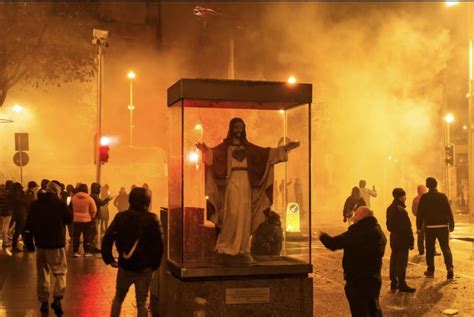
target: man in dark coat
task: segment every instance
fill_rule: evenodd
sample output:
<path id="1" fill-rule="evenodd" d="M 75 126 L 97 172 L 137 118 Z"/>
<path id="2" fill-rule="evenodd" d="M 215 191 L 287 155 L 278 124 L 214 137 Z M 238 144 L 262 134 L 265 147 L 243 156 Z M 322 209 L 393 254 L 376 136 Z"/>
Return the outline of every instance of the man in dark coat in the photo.
<path id="1" fill-rule="evenodd" d="M 41 313 L 48 313 L 48 304 L 50 293 L 50 288 L 52 285 L 54 301 L 50 304 L 57 316 L 62 314 L 61 300 L 65 294 L 66 282 L 67 264 L 65 246 L 65 236 L 66 226 L 72 222 L 72 214 L 66 204 L 60 200 L 59 196 L 61 191 L 60 186 L 53 182 L 49 182 L 44 192 L 31 204 L 26 221 L 26 231 L 32 234 L 37 248 L 36 259 L 37 282 L 38 298 L 41 303 Z"/>
<path id="2" fill-rule="evenodd" d="M 435 244 L 437 238 L 439 241 L 447 271 L 447 279 L 454 279 L 452 255 L 449 244 L 449 232 L 454 231 L 454 220 L 451 208 L 448 199 L 446 195 L 437 191 L 437 180 L 431 176 L 426 179 L 426 185 L 430 191 L 422 196 L 419 203 L 417 215 L 417 230 L 421 231 L 424 223 L 425 227 L 426 253 L 427 270 L 425 276 L 430 277 L 434 277 L 435 265 L 434 267 Z"/>
<path id="3" fill-rule="evenodd" d="M 405 279 L 408 260 L 409 250 L 414 248 L 414 239 L 411 224 L 405 204 L 406 198 L 406 192 L 401 188 L 395 188 L 392 193 L 394 199 L 392 203 L 387 209 L 387 213 L 386 220 L 387 228 L 390 233 L 390 245 L 391 249 L 390 268 L 391 290 L 394 291 L 397 289 L 401 292 L 413 292 L 417 289 L 408 286 Z"/>
<path id="4" fill-rule="evenodd" d="M 379 298 L 381 286 L 381 274 L 382 260 L 384 253 L 387 240 L 371 210 L 367 207 L 363 206 L 358 208 L 355 212 L 354 219 L 354 224 L 349 227 L 348 231 L 334 237 L 332 237 L 325 233 L 321 234 L 320 239 L 324 246 L 333 251 L 340 249 L 344 249 L 344 253 L 342 265 L 346 282 L 345 289 L 346 296 L 349 302 L 352 316 L 371 316 L 378 317 L 383 315 L 379 303 Z"/>
<path id="5" fill-rule="evenodd" d="M 111 317 L 116 317 L 120 316 L 121 307 L 131 285 L 135 285 L 138 315 L 139 317 L 148 316 L 146 304 L 153 272 L 159 268 L 163 252 L 163 243 L 161 233 L 160 223 L 156 215 L 148 210 L 151 198 L 151 194 L 149 190 L 137 187 L 132 190 L 129 196 L 130 208 L 129 210 L 118 213 L 107 230 L 103 238 L 101 250 L 103 259 L 106 264 L 119 268 L 117 276 L 116 287 L 116 293 L 112 305 Z M 112 247 L 115 242 L 119 255 L 118 264 L 112 254 Z"/>

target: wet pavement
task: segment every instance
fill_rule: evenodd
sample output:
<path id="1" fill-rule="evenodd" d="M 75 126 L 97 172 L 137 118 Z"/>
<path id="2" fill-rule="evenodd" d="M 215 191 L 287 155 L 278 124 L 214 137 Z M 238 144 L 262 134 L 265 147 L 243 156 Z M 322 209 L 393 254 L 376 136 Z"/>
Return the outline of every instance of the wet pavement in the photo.
<path id="1" fill-rule="evenodd" d="M 426 269 L 425 256 L 419 256 L 417 250 L 410 251 L 409 263 L 407 270 L 407 284 L 418 289 L 412 294 L 390 292 L 389 269 L 390 246 L 387 246 L 383 263 L 382 274 L 383 282 L 380 300 L 384 316 L 443 316 L 442 311 L 450 308 L 458 311 L 458 316 L 474 316 L 474 243 L 457 239 L 459 237 L 474 237 L 474 225 L 463 223 L 457 223 L 456 228 L 451 237 L 450 245 L 453 255 L 454 263 L 455 279 L 451 281 L 446 281 L 446 271 L 442 256 L 435 256 L 435 277 L 432 279 L 424 277 L 423 273 Z M 349 308 L 344 293 L 344 283 L 341 264 L 342 258 L 342 251 L 332 252 L 325 249 L 320 242 L 315 242 L 313 246 L 314 286 L 314 316 L 350 316 Z M 332 234 L 336 234 L 346 230 L 346 226 L 339 226 L 321 225 L 320 228 Z M 436 250 L 441 250 L 438 245 Z"/>
<path id="2" fill-rule="evenodd" d="M 474 243 L 457 238 L 474 237 L 474 225 L 459 223 L 451 237 L 451 244 L 455 268 L 455 280 L 446 282 L 446 274 L 442 256 L 436 257 L 436 271 L 434 279 L 424 278 L 423 273 L 426 268 L 424 257 L 418 256 L 416 251 L 411 251 L 407 273 L 408 285 L 418 288 L 414 294 L 391 293 L 389 289 L 388 266 L 390 249 L 387 245 L 382 271 L 383 281 L 381 296 L 381 305 L 385 316 L 443 316 L 442 311 L 449 308 L 459 310 L 458 316 L 474 316 Z M 73 258 L 69 249 L 68 258 L 67 290 L 63 302 L 64 316 L 88 317 L 93 316 L 108 316 L 114 292 L 116 270 L 104 264 L 100 258 Z M 22 253 L 12 254 L 0 248 L 0 317 L 40 316 L 36 293 L 35 253 Z M 325 249 L 318 241 L 314 241 L 312 250 L 314 270 L 314 316 L 350 316 L 348 305 L 343 290 L 344 284 L 341 265 L 342 252 L 332 252 Z M 122 316 L 135 316 L 134 290 L 132 286 L 123 306 Z M 341 233 L 347 227 L 343 225 L 322 225 L 317 226 L 331 234 Z M 52 310 L 48 316 L 53 316 Z"/>
<path id="3" fill-rule="evenodd" d="M 109 316 L 111 303 L 114 295 L 116 269 L 106 266 L 100 258 L 73 258 L 69 250 L 68 255 L 68 267 L 66 292 L 63 302 L 64 316 L 86 317 L 99 316 Z M 40 315 L 36 292 L 35 253 L 18 253 L 12 254 L 4 249 L 0 249 L 0 316 L 17 317 L 47 316 L 49 315 Z M 122 316 L 135 316 L 136 312 L 134 300 L 134 290 L 132 286 L 122 307 Z M 49 316 L 55 316 L 50 308 Z"/>

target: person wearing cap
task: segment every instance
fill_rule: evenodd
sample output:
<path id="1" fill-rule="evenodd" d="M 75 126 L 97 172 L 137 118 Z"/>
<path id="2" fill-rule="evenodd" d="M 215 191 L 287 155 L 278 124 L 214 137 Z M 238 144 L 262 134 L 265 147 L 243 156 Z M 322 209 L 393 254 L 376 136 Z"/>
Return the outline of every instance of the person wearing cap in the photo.
<path id="1" fill-rule="evenodd" d="M 447 271 L 447 279 L 454 279 L 452 255 L 449 244 L 449 233 L 453 231 L 455 225 L 452 211 L 447 197 L 444 193 L 440 193 L 437 189 L 437 180 L 431 176 L 426 179 L 426 185 L 429 191 L 421 197 L 418 207 L 417 216 L 417 230 L 421 231 L 424 224 L 425 228 L 426 260 L 427 268 L 424 274 L 428 277 L 434 277 L 435 268 L 434 261 L 436 240 L 438 240 L 442 251 Z"/>
<path id="2" fill-rule="evenodd" d="M 352 316 L 382 316 L 382 311 L 379 302 L 379 298 L 382 281 L 381 276 L 382 259 L 384 254 L 387 241 L 385 236 L 372 210 L 365 206 L 358 207 L 354 214 L 354 224 L 349 227 L 347 231 L 337 236 L 332 237 L 326 233 L 321 233 L 320 240 L 325 247 L 333 251 L 343 249 L 344 253 L 342 263 L 346 283 L 345 288 L 345 293 L 349 303 Z"/>
<path id="3" fill-rule="evenodd" d="M 417 289 L 408 286 L 405 279 L 408 260 L 409 250 L 414 249 L 414 238 L 412 230 L 411 222 L 409 218 L 405 203 L 406 199 L 406 192 L 401 188 L 396 188 L 392 191 L 393 201 L 387 209 L 386 222 L 387 228 L 390 233 L 390 245 L 391 249 L 390 264 L 390 274 L 391 285 L 390 287 L 392 291 L 399 290 L 399 292 L 405 292 L 412 293 Z"/>
<path id="4" fill-rule="evenodd" d="M 151 198 L 151 192 L 144 188 L 136 188 L 132 190 L 129 196 L 130 209 L 117 214 L 103 237 L 101 249 L 102 253 L 102 257 L 105 263 L 114 267 L 118 267 L 115 296 L 112 303 L 111 316 L 116 317 L 120 316 L 121 307 L 131 285 L 135 284 L 135 289 L 137 305 L 137 315 L 140 317 L 148 316 L 146 304 L 153 272 L 159 268 L 163 252 L 163 243 L 161 233 L 161 226 L 156 214 L 148 211 Z M 117 262 L 113 256 L 112 248 L 115 243 L 119 256 Z"/>
<path id="5" fill-rule="evenodd" d="M 41 305 L 40 311 L 47 314 L 51 288 L 54 301 L 50 304 L 57 316 L 62 315 L 63 311 L 61 305 L 61 301 L 65 293 L 66 283 L 67 264 L 65 246 L 65 240 L 66 226 L 72 222 L 72 214 L 68 207 L 60 198 L 61 189 L 59 185 L 50 181 L 46 187 L 46 191 L 39 195 L 38 199 L 31 204 L 26 222 L 26 230 L 32 234 L 37 248 L 36 257 L 37 287 L 37 295 Z"/>

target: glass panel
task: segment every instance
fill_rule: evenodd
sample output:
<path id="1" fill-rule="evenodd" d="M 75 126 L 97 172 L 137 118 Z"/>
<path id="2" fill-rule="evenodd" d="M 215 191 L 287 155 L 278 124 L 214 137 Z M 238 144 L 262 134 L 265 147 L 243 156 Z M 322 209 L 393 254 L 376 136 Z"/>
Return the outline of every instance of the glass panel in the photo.
<path id="1" fill-rule="evenodd" d="M 169 107 L 169 158 L 168 162 L 169 166 L 168 185 L 169 183 L 168 198 L 169 202 L 168 219 L 168 260 L 175 262 L 178 266 L 182 266 L 183 240 L 183 230 L 182 209 L 183 199 L 182 195 L 183 177 L 182 152 L 183 154 L 182 139 L 183 108 L 181 102 L 178 102 Z"/>
<path id="2" fill-rule="evenodd" d="M 285 132 L 286 138 L 286 142 L 295 141 L 300 141 L 300 146 L 291 153 L 288 162 L 284 164 L 282 173 L 283 177 L 280 184 L 280 188 L 284 191 L 284 205 L 285 251 L 286 256 L 308 263 L 311 261 L 310 256 L 310 222 L 309 218 L 310 214 L 310 175 L 309 156 L 310 150 L 309 127 L 309 104 L 286 110 L 286 127 Z"/>
<path id="3" fill-rule="evenodd" d="M 309 259 L 308 227 L 309 203 L 309 173 L 308 106 L 305 105 L 288 111 L 202 108 L 184 107 L 184 182 L 183 186 L 184 220 L 184 267 L 212 267 L 226 265 L 249 265 L 242 253 L 252 254 L 252 258 L 257 262 L 252 265 L 286 265 L 308 263 Z M 259 150 L 247 146 L 245 151 L 239 151 L 231 145 L 220 148 L 213 148 L 223 142 L 228 134 L 230 120 L 235 117 L 242 118 L 246 126 L 246 135 L 248 142 L 270 150 Z M 289 153 L 289 163 L 281 162 L 283 151 L 278 152 L 277 148 L 285 144 L 285 133 L 293 140 L 301 141 L 301 146 Z M 286 214 L 291 202 L 299 202 L 299 232 L 295 231 L 295 222 L 289 223 Z M 213 151 L 214 159 L 209 162 L 211 166 L 205 166 L 202 153 L 196 146 L 196 142 L 204 142 Z M 292 234 L 302 241 L 283 241 L 287 223 L 291 225 Z M 266 208 L 274 212 L 265 216 L 263 212 Z M 279 191 L 281 181 L 285 184 L 283 193 Z M 226 256 L 217 256 L 216 247 L 219 253 L 226 253 Z M 220 225 L 216 231 L 215 223 Z"/>

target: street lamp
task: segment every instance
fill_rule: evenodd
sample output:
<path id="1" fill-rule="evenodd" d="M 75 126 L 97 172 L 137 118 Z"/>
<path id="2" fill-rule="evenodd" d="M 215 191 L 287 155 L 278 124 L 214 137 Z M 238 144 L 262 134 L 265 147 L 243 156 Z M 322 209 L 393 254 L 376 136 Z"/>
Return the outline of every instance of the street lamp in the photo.
<path id="1" fill-rule="evenodd" d="M 297 80 L 295 76 L 290 76 L 287 81 L 288 83 L 292 85 L 296 84 Z"/>
<path id="2" fill-rule="evenodd" d="M 468 27 L 468 35 L 469 51 L 468 59 L 469 57 L 468 79 L 469 77 L 468 86 L 469 91 L 467 95 L 468 101 L 468 120 L 467 124 L 468 144 L 468 189 L 469 187 L 468 196 L 469 222 L 473 222 L 474 218 L 474 160 L 473 135 L 473 119 L 472 121 L 474 103 L 473 88 L 474 83 L 473 78 L 473 41 L 474 39 L 472 25 L 472 3 L 467 1 Z M 448 6 L 453 6 L 459 3 L 459 1 L 447 1 L 444 3 Z"/>
<path id="3" fill-rule="evenodd" d="M 18 113 L 22 112 L 23 108 L 24 107 L 18 104 L 15 104 L 12 108 L 13 111 L 17 113 Z"/>
<path id="4" fill-rule="evenodd" d="M 129 131 L 129 144 L 133 146 L 133 127 L 134 129 L 133 120 L 133 111 L 135 108 L 133 101 L 133 81 L 136 77 L 136 74 L 132 71 L 130 71 L 127 75 L 127 76 L 130 80 L 130 86 L 129 90 L 130 100 L 128 107 L 130 111 Z"/>
<path id="5" fill-rule="evenodd" d="M 446 6 L 451 7 L 451 6 L 455 6 L 455 5 L 459 4 L 459 1 L 445 1 Z"/>

